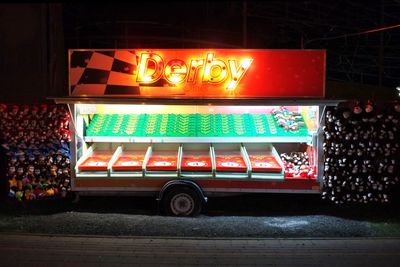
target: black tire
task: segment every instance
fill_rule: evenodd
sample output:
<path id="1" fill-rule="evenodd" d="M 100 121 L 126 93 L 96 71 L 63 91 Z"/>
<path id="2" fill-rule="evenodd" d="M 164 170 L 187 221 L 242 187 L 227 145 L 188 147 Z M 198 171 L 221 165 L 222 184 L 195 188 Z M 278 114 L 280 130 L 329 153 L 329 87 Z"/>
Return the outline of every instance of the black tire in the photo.
<path id="1" fill-rule="evenodd" d="M 202 207 L 202 203 L 200 198 L 197 192 L 192 189 L 188 187 L 184 187 L 180 186 L 181 187 L 175 187 L 170 190 L 168 190 L 162 200 L 164 211 L 166 215 L 173 216 L 187 217 L 190 216 L 197 216 L 201 211 Z"/>

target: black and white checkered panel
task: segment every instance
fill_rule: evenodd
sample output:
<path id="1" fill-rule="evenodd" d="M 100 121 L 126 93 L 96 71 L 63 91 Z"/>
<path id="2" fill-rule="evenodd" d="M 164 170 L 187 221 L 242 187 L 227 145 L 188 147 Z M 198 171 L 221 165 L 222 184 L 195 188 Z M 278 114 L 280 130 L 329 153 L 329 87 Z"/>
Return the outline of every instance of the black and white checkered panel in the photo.
<path id="1" fill-rule="evenodd" d="M 122 50 L 114 50 L 110 51 L 73 51 L 71 55 L 70 64 L 70 94 L 74 96 L 79 96 L 83 95 L 88 96 L 117 95 L 140 95 L 139 85 L 136 82 L 137 56 L 134 51 Z"/>

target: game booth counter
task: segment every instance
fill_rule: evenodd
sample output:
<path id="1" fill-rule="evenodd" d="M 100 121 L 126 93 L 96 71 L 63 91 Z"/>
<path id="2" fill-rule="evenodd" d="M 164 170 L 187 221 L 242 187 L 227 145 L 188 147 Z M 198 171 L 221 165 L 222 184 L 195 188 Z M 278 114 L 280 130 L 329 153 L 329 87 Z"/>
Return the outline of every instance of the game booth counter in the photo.
<path id="1" fill-rule="evenodd" d="M 323 169 L 322 134 L 323 114 L 326 107 L 337 105 L 340 101 L 324 99 L 326 52 L 322 50 L 259 50 L 225 49 L 128 49 L 85 50 L 69 50 L 69 97 L 53 98 L 58 103 L 68 104 L 71 114 L 71 188 L 77 195 L 136 194 L 148 194 L 156 196 L 166 214 L 184 216 L 197 215 L 208 197 L 233 193 L 271 192 L 276 193 L 321 193 Z"/>

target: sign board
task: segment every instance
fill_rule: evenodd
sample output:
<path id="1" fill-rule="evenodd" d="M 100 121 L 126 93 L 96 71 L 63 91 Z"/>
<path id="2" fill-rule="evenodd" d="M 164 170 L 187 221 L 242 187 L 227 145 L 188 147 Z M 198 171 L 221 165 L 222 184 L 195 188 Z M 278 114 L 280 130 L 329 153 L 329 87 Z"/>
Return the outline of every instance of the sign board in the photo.
<path id="1" fill-rule="evenodd" d="M 69 50 L 69 76 L 70 96 L 96 97 L 173 98 L 191 99 L 206 98 L 318 98 L 324 97 L 326 50 L 264 50 L 228 49 L 149 49 L 85 50 Z"/>

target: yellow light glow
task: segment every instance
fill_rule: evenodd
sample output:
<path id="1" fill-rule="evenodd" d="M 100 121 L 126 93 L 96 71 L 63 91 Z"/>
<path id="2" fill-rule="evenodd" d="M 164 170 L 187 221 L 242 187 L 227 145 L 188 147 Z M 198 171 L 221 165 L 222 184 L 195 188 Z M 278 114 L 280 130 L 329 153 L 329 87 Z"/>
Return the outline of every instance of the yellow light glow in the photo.
<path id="1" fill-rule="evenodd" d="M 161 54 L 146 51 L 146 52 L 141 53 L 137 71 L 137 82 L 146 83 L 154 83 L 162 77 L 172 84 L 178 84 L 186 82 L 191 83 L 198 81 L 199 82 L 215 84 L 222 83 L 227 84 L 226 90 L 234 90 L 239 84 L 241 80 L 247 71 L 252 66 L 253 59 L 247 57 L 240 60 L 234 59 L 230 59 L 226 60 L 216 57 L 214 52 L 208 52 L 205 56 L 205 58 L 191 58 L 189 62 L 184 61 L 176 58 L 165 62 Z"/>
<path id="2" fill-rule="evenodd" d="M 141 80 L 143 81 L 141 82 L 148 83 L 152 81 L 152 77 L 148 75 L 144 76 L 143 76 Z"/>
<path id="3" fill-rule="evenodd" d="M 184 61 L 178 59 L 174 59 L 174 60 L 169 61 L 166 66 L 164 71 L 164 75 L 167 81 L 174 84 L 178 84 L 184 82 L 187 74 L 187 67 Z"/>
<path id="4" fill-rule="evenodd" d="M 236 81 L 232 81 L 228 84 L 227 89 L 230 90 L 234 90 L 236 88 L 237 82 Z"/>
<path id="5" fill-rule="evenodd" d="M 212 66 L 211 69 L 210 74 L 212 77 L 216 77 L 220 75 L 222 73 L 222 69 L 218 66 Z"/>
<path id="6" fill-rule="evenodd" d="M 177 84 L 183 82 L 183 79 L 180 77 L 176 76 L 172 76 L 167 80 L 174 84 Z"/>
<path id="7" fill-rule="evenodd" d="M 242 67 L 246 69 L 248 69 L 252 63 L 253 59 L 244 59 L 241 64 Z"/>
<path id="8" fill-rule="evenodd" d="M 203 67 L 204 63 L 204 60 L 202 59 L 198 59 L 200 60 L 193 59 L 195 60 L 191 60 L 191 62 L 189 70 L 188 79 L 187 81 L 190 82 L 194 82 L 196 80 L 196 76 L 199 71 L 200 68 Z"/>
<path id="9" fill-rule="evenodd" d="M 137 82 L 148 83 L 150 83 L 155 82 L 161 78 L 164 65 L 164 62 L 161 56 L 157 54 L 153 53 L 142 53 L 140 58 L 137 77 Z M 154 65 L 154 69 L 149 69 L 149 64 L 151 61 Z"/>
<path id="10" fill-rule="evenodd" d="M 219 83 L 224 81 L 227 77 L 228 76 L 227 67 L 226 63 L 222 60 L 217 58 L 214 58 L 214 53 L 208 53 L 207 55 L 207 59 L 205 64 L 203 77 L 203 81 L 213 83 Z"/>
<path id="11" fill-rule="evenodd" d="M 212 60 L 214 54 L 212 53 L 208 53 L 207 56 L 206 62 L 206 66 L 204 70 L 203 77 L 203 81 L 208 81 L 210 78 L 211 71 L 211 67 L 210 62 L 211 64 Z"/>
<path id="12" fill-rule="evenodd" d="M 231 80 L 227 86 L 227 90 L 234 90 L 239 83 L 243 77 L 244 75 L 250 67 L 254 59 L 248 58 L 242 60 L 240 66 L 236 68 L 236 60 L 228 60 L 228 62 L 231 74 Z"/>

